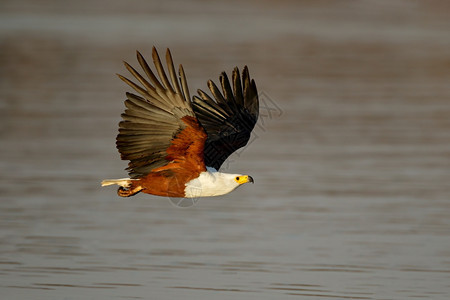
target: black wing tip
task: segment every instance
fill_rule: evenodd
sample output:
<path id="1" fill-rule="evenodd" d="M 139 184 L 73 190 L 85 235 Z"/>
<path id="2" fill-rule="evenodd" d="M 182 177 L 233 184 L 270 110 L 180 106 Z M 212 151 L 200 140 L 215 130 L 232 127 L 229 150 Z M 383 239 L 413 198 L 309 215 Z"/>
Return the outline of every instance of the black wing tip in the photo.
<path id="1" fill-rule="evenodd" d="M 249 71 L 247 66 L 245 65 L 242 72 L 242 76 L 244 83 L 246 78 L 247 80 L 247 78 L 250 79 L 250 76 Z"/>
<path id="2" fill-rule="evenodd" d="M 222 78 L 228 78 L 228 76 L 226 72 L 224 71 L 223 71 L 220 73 L 219 80 L 222 80 Z"/>

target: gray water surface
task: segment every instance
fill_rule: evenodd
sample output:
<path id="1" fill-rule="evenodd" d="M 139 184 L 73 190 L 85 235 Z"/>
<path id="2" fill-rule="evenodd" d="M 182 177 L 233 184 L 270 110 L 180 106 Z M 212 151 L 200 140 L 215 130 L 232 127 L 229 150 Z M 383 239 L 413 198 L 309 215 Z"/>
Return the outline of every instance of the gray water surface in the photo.
<path id="1" fill-rule="evenodd" d="M 450 21 L 446 1 L 396 1 L 282 2 L 216 3 L 199 1 L 158 3 L 99 2 L 3 1 L 0 18 L 0 299 L 448 299 L 450 295 Z M 101 179 L 126 177 L 126 162 L 121 161 L 114 145 L 126 88 L 114 74 L 126 74 L 121 60 L 137 65 L 134 54 L 137 48 L 149 58 L 153 44 L 161 51 L 170 46 L 176 63 L 184 63 L 192 95 L 197 88 L 205 89 L 207 80 L 247 64 L 261 94 L 261 117 L 250 144 L 224 164 L 227 172 L 252 174 L 256 184 L 244 186 L 227 196 L 201 199 L 190 208 L 178 208 L 168 199 L 142 194 L 126 199 L 118 198 L 114 188 L 99 188 Z"/>

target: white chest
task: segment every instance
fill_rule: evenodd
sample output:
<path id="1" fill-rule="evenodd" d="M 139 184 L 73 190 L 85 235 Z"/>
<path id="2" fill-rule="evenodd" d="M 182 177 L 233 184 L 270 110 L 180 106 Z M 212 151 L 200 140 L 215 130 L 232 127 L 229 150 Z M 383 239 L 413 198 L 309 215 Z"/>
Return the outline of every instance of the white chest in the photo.
<path id="1" fill-rule="evenodd" d="M 185 197 L 188 198 L 207 197 L 214 196 L 218 196 L 226 194 L 236 189 L 239 185 L 234 179 L 235 175 L 233 174 L 220 173 L 209 167 L 208 170 L 201 173 L 199 177 L 190 181 L 186 183 L 185 192 Z"/>

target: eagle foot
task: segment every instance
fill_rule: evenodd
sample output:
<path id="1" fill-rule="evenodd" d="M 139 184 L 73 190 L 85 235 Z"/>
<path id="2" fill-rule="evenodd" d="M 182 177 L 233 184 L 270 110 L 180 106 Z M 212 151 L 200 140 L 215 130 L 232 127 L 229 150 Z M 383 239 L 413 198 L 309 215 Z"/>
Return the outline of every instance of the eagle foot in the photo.
<path id="1" fill-rule="evenodd" d="M 121 197 L 129 197 L 134 195 L 140 192 L 143 189 L 140 186 L 130 189 L 122 187 L 119 187 L 117 194 Z"/>

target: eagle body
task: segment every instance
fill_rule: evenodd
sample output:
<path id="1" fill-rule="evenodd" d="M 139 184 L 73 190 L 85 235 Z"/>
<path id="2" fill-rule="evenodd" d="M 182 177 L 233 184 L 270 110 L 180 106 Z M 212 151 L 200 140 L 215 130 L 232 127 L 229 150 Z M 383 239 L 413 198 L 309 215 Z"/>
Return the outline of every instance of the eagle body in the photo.
<path id="1" fill-rule="evenodd" d="M 126 197 L 131 196 L 141 191 L 149 194 L 161 196 L 191 198 L 218 196 L 226 194 L 232 191 L 244 183 L 253 182 L 253 178 L 247 175 L 223 173 L 208 167 L 208 170 L 200 173 L 197 177 L 189 180 L 185 178 L 180 178 L 177 176 L 158 176 L 157 173 L 150 173 L 153 175 L 140 179 L 131 179 L 127 178 L 119 179 L 105 180 L 101 183 L 104 186 L 115 184 L 119 185 L 119 195 Z"/>
<path id="2" fill-rule="evenodd" d="M 199 97 L 195 96 L 191 99 L 183 68 L 180 64 L 178 77 L 176 74 L 170 52 L 167 48 L 166 59 L 169 76 L 165 72 L 156 49 L 153 48 L 152 56 L 159 80 L 141 54 L 137 52 L 138 61 L 148 78 L 145 78 L 125 62 L 126 69 L 140 82 L 141 86 L 120 75 L 118 76 L 139 94 L 128 93 L 125 102 L 126 109 L 119 124 L 119 133 L 116 139 L 116 144 L 122 159 L 130 161 L 127 169 L 131 178 L 104 180 L 102 186 L 119 184 L 118 195 L 124 197 L 132 196 L 140 192 L 159 196 L 192 198 L 225 195 L 245 183 L 254 181 L 251 176 L 239 174 L 230 174 L 217 171 L 230 154 L 247 144 L 259 115 L 259 104 L 255 82 L 250 79 L 247 67 L 244 67 L 241 81 L 239 71 L 236 67 L 232 74 L 232 87 L 225 72 L 220 76 L 222 94 L 212 81 L 207 82 L 213 97 L 198 89 Z"/>

